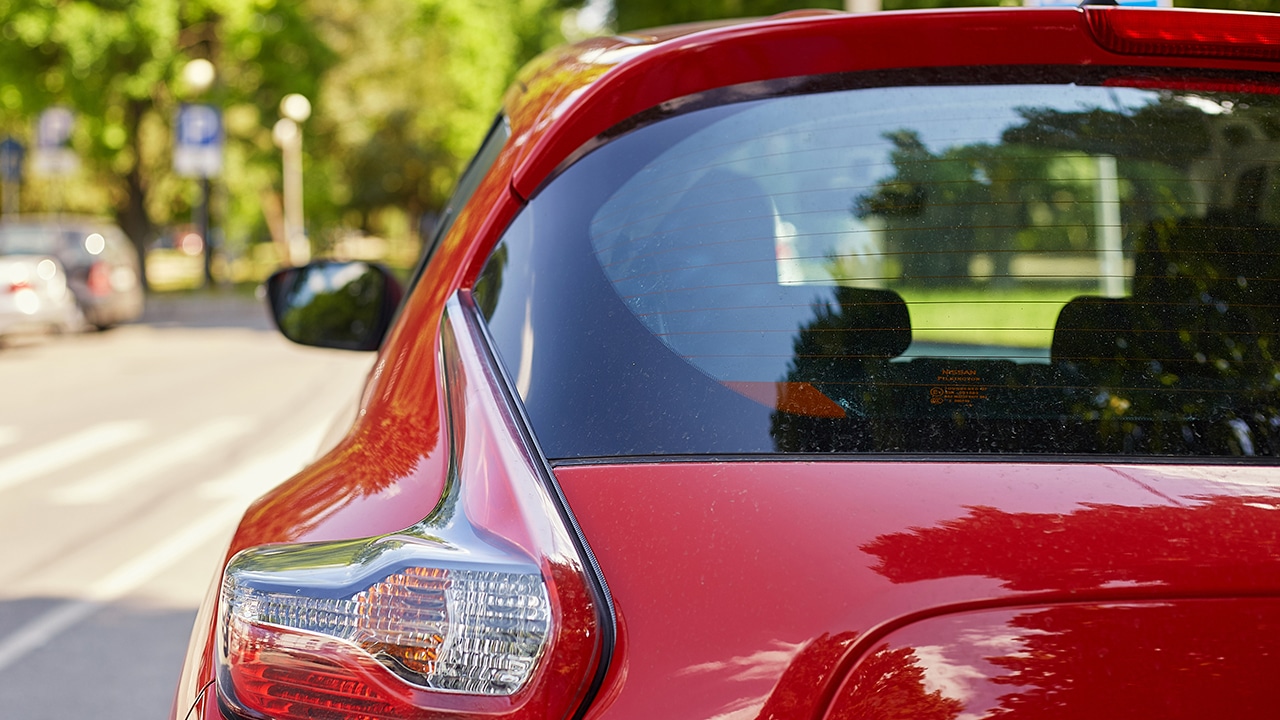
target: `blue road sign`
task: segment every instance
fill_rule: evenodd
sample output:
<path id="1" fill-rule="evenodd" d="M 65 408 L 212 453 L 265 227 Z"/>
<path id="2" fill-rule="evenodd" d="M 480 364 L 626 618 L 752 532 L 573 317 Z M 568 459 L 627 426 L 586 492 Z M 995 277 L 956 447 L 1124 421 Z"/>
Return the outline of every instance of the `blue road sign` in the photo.
<path id="1" fill-rule="evenodd" d="M 178 111 L 175 130 L 174 169 L 181 175 L 195 177 L 209 177 L 221 173 L 224 138 L 221 110 L 216 106 L 203 104 L 183 104 Z"/>
<path id="2" fill-rule="evenodd" d="M 16 182 L 21 181 L 23 160 L 25 153 L 25 149 L 23 145 L 12 137 L 6 137 L 0 144 L 0 176 L 6 182 Z"/>

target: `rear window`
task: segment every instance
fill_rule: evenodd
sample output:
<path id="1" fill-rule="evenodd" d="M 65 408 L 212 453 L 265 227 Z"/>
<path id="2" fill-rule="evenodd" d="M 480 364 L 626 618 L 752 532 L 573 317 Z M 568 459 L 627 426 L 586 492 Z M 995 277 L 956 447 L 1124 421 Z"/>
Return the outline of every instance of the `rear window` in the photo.
<path id="1" fill-rule="evenodd" d="M 859 77 L 824 81 L 847 89 L 758 97 L 659 118 L 607 142 L 559 175 L 524 209 L 487 265 L 474 293 L 543 448 L 550 458 L 777 453 L 1005 454 L 1158 457 L 1273 456 L 1280 452 L 1280 255 L 1280 205 L 1275 174 L 1280 164 L 1280 113 L 1264 79 L 1077 76 L 1048 68 L 1032 82 L 972 85 L 936 78 L 878 86 Z"/>

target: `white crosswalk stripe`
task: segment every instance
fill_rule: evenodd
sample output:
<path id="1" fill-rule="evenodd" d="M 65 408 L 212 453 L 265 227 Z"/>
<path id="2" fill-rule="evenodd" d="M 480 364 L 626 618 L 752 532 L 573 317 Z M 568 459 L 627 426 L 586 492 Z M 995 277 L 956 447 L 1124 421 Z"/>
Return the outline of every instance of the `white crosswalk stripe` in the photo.
<path id="1" fill-rule="evenodd" d="M 216 479 L 204 483 L 199 486 L 200 497 L 211 499 L 240 498 L 253 498 L 263 493 L 273 485 L 282 482 L 303 468 L 313 457 L 321 439 L 324 426 L 320 425 L 308 432 L 300 434 L 296 440 L 271 452 L 264 453 L 250 461 Z"/>
<path id="2" fill-rule="evenodd" d="M 148 425 L 141 421 L 113 421 L 95 425 L 68 436 L 24 451 L 0 461 L 0 492 L 75 464 L 101 453 L 120 447 L 146 436 L 149 431 Z"/>
<path id="3" fill-rule="evenodd" d="M 209 421 L 181 435 L 149 448 L 144 452 L 93 474 L 71 485 L 57 489 L 50 496 L 55 503 L 70 505 L 100 503 L 113 499 L 123 492 L 163 472 L 172 470 L 192 458 L 220 447 L 244 435 L 254 428 L 254 423 L 247 418 L 227 417 Z"/>
<path id="4" fill-rule="evenodd" d="M 54 606 L 9 636 L 0 638 L 0 672 L 63 632 L 97 612 L 105 605 L 126 595 L 166 570 L 184 556 L 224 532 L 242 510 L 241 503 L 229 502 L 213 508 L 194 523 L 121 566 L 88 588 L 85 599 L 70 600 Z"/>
<path id="5" fill-rule="evenodd" d="M 210 501 L 204 512 L 176 533 L 165 537 L 87 587 L 82 598 L 69 600 L 55 605 L 7 636 L 0 636 L 0 673 L 112 602 L 128 595 L 168 570 L 190 553 L 229 531 L 249 501 L 265 489 L 265 484 L 279 481 L 303 467 L 312 457 L 326 426 L 317 425 L 271 452 L 256 456 L 200 486 L 200 496 Z M 253 425 L 245 419 L 223 418 L 219 430 L 213 424 L 199 429 L 207 434 L 213 431 L 222 432 L 224 441 L 238 432 L 247 432 Z"/>

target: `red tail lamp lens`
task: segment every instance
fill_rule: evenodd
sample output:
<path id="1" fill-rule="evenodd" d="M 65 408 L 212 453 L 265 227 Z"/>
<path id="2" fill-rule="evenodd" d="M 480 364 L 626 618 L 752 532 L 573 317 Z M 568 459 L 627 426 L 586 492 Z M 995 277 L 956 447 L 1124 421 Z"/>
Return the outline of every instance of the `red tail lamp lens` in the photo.
<path id="1" fill-rule="evenodd" d="M 1143 54 L 1252 60 L 1280 60 L 1280 16 L 1258 13 L 1137 9 L 1091 6 L 1084 9 L 1089 27 L 1097 42 L 1106 49 L 1122 54 Z"/>

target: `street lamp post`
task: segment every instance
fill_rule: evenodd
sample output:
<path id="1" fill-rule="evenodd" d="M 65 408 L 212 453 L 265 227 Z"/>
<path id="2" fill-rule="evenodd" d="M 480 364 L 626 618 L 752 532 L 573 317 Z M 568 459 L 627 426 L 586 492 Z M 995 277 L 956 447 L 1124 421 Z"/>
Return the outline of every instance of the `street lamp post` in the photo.
<path id="1" fill-rule="evenodd" d="M 213 105 L 184 107 L 179 117 L 178 148 L 175 152 L 175 162 L 180 173 L 198 178 L 200 185 L 200 200 L 193 218 L 203 245 L 203 278 L 206 285 L 213 284 L 213 247 L 210 218 L 211 176 L 221 171 L 222 134 L 220 113 Z M 195 97 L 202 95 L 212 87 L 216 79 L 216 68 L 208 59 L 199 58 L 189 61 L 182 69 L 182 80 L 188 91 Z"/>
<path id="2" fill-rule="evenodd" d="M 282 116 L 273 127 L 273 138 L 282 151 L 283 177 L 284 232 L 289 254 L 288 263 L 294 266 L 304 264 L 310 260 L 310 248 L 305 229 L 302 188 L 302 134 L 301 125 L 311 114 L 311 104 L 304 96 L 295 93 L 285 96 L 280 103 L 280 112 Z"/>

